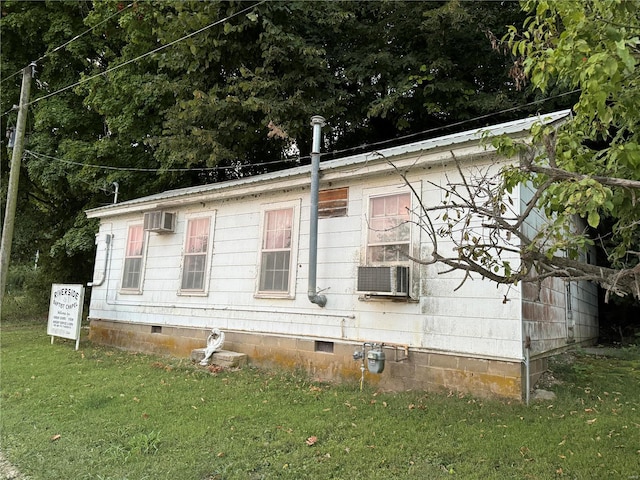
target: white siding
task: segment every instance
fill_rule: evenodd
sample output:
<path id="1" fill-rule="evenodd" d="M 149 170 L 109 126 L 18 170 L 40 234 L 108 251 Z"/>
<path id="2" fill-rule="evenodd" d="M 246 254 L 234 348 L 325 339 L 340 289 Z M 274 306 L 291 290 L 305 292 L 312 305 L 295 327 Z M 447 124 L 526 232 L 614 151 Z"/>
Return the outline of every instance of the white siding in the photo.
<path id="1" fill-rule="evenodd" d="M 337 186 L 349 186 L 348 216 L 319 219 L 317 286 L 328 299 L 327 307 L 320 308 L 307 300 L 309 208 L 308 190 L 303 188 L 217 203 L 197 204 L 177 210 L 176 232 L 171 234 L 148 233 L 147 256 L 142 293 L 138 295 L 122 294 L 120 287 L 127 223 L 141 218 L 140 213 L 119 217 L 101 227 L 114 235 L 107 282 L 93 288 L 90 317 L 158 325 L 170 325 L 208 328 L 216 326 L 222 329 L 335 339 L 403 344 L 417 349 L 449 351 L 495 358 L 521 358 L 521 333 L 517 291 L 478 280 L 469 282 L 456 292 L 452 291 L 460 284 L 461 274 L 440 275 L 438 268 L 413 266 L 416 300 L 408 303 L 376 300 L 364 301 L 356 292 L 357 269 L 364 257 L 366 192 L 375 191 L 397 192 L 401 183 L 394 173 L 358 180 L 352 179 Z M 301 200 L 301 214 L 297 233 L 299 237 L 299 254 L 293 268 L 297 269 L 295 299 L 255 298 L 260 240 L 260 205 Z M 209 291 L 204 294 L 180 294 L 181 260 L 187 216 L 215 215 Z M 429 182 L 441 182 L 442 169 L 435 168 L 410 180 L 422 189 L 423 203 L 441 202 L 440 192 Z M 415 228 L 414 240 L 427 237 Z M 502 301 L 505 293 L 511 297 L 507 304 Z M 415 251 L 429 251 L 427 244 Z M 96 261 L 96 271 L 100 263 L 100 252 Z"/>
<path id="2" fill-rule="evenodd" d="M 524 336 L 530 338 L 532 354 L 537 354 L 555 350 L 575 342 L 591 342 L 598 338 L 598 305 L 597 286 L 587 282 L 570 282 L 557 278 L 548 278 L 540 285 L 523 282 L 521 286 L 523 294 L 522 310 Z M 523 232 L 531 237 L 544 226 L 547 220 L 538 209 L 534 209 L 524 226 Z M 522 186 L 521 209 L 525 209 L 534 194 L 530 187 Z M 580 228 L 580 219 L 575 218 L 576 228 Z M 595 259 L 595 253 L 591 251 L 589 257 Z M 586 252 L 583 256 L 583 261 L 587 261 Z"/>
<path id="3" fill-rule="evenodd" d="M 476 169 L 480 161 L 489 166 L 493 159 L 478 142 L 481 135 L 473 132 L 387 150 L 385 159 L 377 155 L 358 155 L 321 164 L 321 189 L 349 187 L 347 217 L 320 218 L 318 228 L 317 288 L 328 298 L 324 309 L 310 302 L 307 297 L 309 246 L 309 172 L 305 167 L 219 184 L 168 192 L 92 211 L 90 215 L 101 218 L 90 312 L 92 318 L 145 324 L 208 328 L 320 339 L 401 344 L 416 350 L 455 353 L 464 356 L 521 361 L 523 357 L 523 290 L 476 279 L 461 286 L 462 272 L 443 273 L 443 267 L 411 265 L 412 301 L 367 300 L 357 293 L 357 270 L 365 259 L 367 199 L 371 192 L 397 194 L 404 181 L 386 162 L 391 159 L 408 177 L 426 206 L 442 204 L 443 194 L 437 186 L 458 175 L 450 152 L 454 149 L 456 157 Z M 294 271 L 294 298 L 265 298 L 256 296 L 261 240 L 261 223 L 265 204 L 295 203 L 301 209 L 295 232 L 298 247 L 291 260 Z M 127 295 L 120 290 L 128 223 L 142 220 L 143 212 L 162 208 L 177 214 L 175 234 L 148 233 L 142 292 Z M 200 294 L 180 294 L 181 266 L 187 217 L 210 215 L 214 221 L 208 290 Z M 576 333 L 579 337 L 593 335 L 593 291 L 580 287 L 575 296 Z M 414 226 L 412 232 L 413 253 L 427 258 L 431 248 L 426 235 Z M 520 133 L 530 122 L 504 124 Z M 107 250 L 109 254 L 104 282 L 102 273 Z M 451 251 L 452 245 L 440 243 L 440 251 Z M 516 206 L 525 204 L 519 200 L 517 191 L 513 196 Z M 105 245 L 106 235 L 114 236 L 110 246 Z M 503 125 L 496 133 L 512 132 Z M 535 228 L 539 218 L 525 228 Z M 534 327 L 533 318 L 525 328 Z M 555 306 L 564 312 L 564 304 Z"/>

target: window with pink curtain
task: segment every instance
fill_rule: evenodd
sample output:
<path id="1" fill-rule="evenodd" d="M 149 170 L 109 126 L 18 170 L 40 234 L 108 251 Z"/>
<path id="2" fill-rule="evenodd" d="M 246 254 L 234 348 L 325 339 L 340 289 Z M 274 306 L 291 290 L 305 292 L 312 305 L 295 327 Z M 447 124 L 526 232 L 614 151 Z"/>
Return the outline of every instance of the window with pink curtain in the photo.
<path id="1" fill-rule="evenodd" d="M 265 212 L 264 233 L 263 231 L 259 291 L 289 292 L 290 265 L 292 238 L 293 208 L 274 210 Z"/>
<path id="2" fill-rule="evenodd" d="M 409 193 L 370 197 L 367 254 L 367 264 L 406 262 L 410 243 L 410 217 L 411 197 Z"/>
<path id="3" fill-rule="evenodd" d="M 142 265 L 144 241 L 144 233 L 142 225 L 134 225 L 129 227 L 125 255 L 122 284 L 123 289 L 139 290 L 141 281 L 142 271 Z"/>
<path id="4" fill-rule="evenodd" d="M 185 244 L 183 268 L 181 290 L 193 290 L 200 291 L 204 290 L 210 227 L 210 218 L 189 219 L 187 226 L 187 236 Z"/>

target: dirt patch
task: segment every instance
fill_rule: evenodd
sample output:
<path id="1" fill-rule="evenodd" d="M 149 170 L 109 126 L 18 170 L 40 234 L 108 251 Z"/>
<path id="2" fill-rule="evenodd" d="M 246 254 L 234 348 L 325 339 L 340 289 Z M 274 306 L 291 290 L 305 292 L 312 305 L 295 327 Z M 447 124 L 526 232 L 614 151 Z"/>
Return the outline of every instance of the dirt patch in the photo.
<path id="1" fill-rule="evenodd" d="M 23 476 L 13 465 L 6 460 L 2 452 L 0 452 L 0 480 L 28 480 L 28 477 Z"/>
<path id="2" fill-rule="evenodd" d="M 565 370 L 573 364 L 576 360 L 576 356 L 574 352 L 564 352 L 550 358 L 548 368 L 540 377 L 534 386 L 534 389 L 552 390 L 554 386 L 560 385 L 564 382 L 555 376 L 555 372 Z"/>
<path id="3" fill-rule="evenodd" d="M 543 373 L 534 386 L 534 389 L 543 389 L 548 390 L 557 385 L 562 384 L 562 381 L 556 378 L 551 371 L 548 370 Z"/>

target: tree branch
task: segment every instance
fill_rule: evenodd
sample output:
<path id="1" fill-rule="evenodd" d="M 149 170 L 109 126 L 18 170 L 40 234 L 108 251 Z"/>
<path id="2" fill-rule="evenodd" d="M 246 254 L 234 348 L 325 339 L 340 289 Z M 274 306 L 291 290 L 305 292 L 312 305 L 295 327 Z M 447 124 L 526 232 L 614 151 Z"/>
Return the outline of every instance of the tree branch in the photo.
<path id="1" fill-rule="evenodd" d="M 595 180 L 601 184 L 609 186 L 633 189 L 640 189 L 640 181 L 614 177 L 607 177 L 595 175 L 585 175 L 567 171 L 559 168 L 545 167 L 531 163 L 527 164 L 529 165 L 524 166 L 525 170 L 532 173 L 542 174 L 554 179 L 555 181 L 562 180 L 578 180 L 591 179 Z"/>

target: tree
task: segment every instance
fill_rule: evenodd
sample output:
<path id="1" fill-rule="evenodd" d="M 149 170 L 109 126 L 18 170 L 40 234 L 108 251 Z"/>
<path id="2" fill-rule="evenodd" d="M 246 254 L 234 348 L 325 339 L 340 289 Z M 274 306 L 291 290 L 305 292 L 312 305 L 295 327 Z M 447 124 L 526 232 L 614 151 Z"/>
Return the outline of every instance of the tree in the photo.
<path id="1" fill-rule="evenodd" d="M 121 33 L 128 45 L 108 66 L 126 63 L 152 47 L 176 41 L 190 31 L 205 30 L 139 62 L 135 62 L 96 85 L 87 86 L 87 103 L 107 117 L 111 135 L 136 132 L 162 168 L 186 167 L 191 168 L 230 167 L 195 179 L 189 176 L 187 182 L 219 181 L 237 175 L 237 166 L 243 167 L 243 176 L 292 165 L 283 162 L 294 143 L 300 152 L 309 152 L 309 117 L 321 113 L 332 127 L 328 148 L 340 150 L 423 131 L 521 104 L 525 94 L 512 88 L 505 59 L 492 50 L 486 39 L 487 30 L 497 30 L 520 15 L 516 4 L 449 2 L 380 2 L 266 2 L 248 11 L 246 2 L 148 2 L 120 17 Z M 101 2 L 88 20 L 97 25 L 114 10 L 116 2 Z M 269 167 L 253 167 L 269 162 Z"/>
<path id="2" fill-rule="evenodd" d="M 12 252 L 12 265 L 24 264 L 32 268 L 39 254 L 39 272 L 45 272 L 44 277 L 57 281 L 85 281 L 91 270 L 91 256 L 94 246 L 90 236 L 71 238 L 66 234 L 71 230 L 85 228 L 94 229 L 80 213 L 89 195 L 84 184 L 62 164 L 51 161 L 50 157 L 64 157 L 65 144 L 81 138 L 96 138 L 103 126 L 100 117 L 82 107 L 82 98 L 67 90 L 45 102 L 31 104 L 29 108 L 27 150 L 39 152 L 40 156 L 26 155 L 22 165 L 24 171 L 20 177 L 18 212 Z M 32 93 L 32 100 L 57 90 L 77 80 L 76 72 L 86 67 L 96 43 L 89 37 L 68 44 L 66 48 L 55 49 L 87 29 L 82 20 L 92 6 L 90 2 L 67 1 L 61 2 L 7 2 L 2 3 L 2 85 L 1 103 L 3 112 L 9 112 L 19 96 L 20 75 L 12 75 L 35 60 L 37 74 Z M 8 157 L 6 148 L 2 148 L 2 180 L 8 172 Z M 16 119 L 13 112 L 2 117 L 2 133 Z M 35 287 L 46 295 L 49 288 Z"/>
<path id="3" fill-rule="evenodd" d="M 640 112 L 640 97 L 638 63 L 640 56 L 640 21 L 635 3 L 610 0 L 592 0 L 587 2 L 527 2 L 523 7 L 530 12 L 535 12 L 521 38 L 512 29 L 510 39 L 514 51 L 524 55 L 523 71 L 534 85 L 544 91 L 553 82 L 571 89 L 580 89 L 580 97 L 573 109 L 575 117 L 559 130 L 542 155 L 530 157 L 522 166 L 527 176 L 538 186 L 551 182 L 539 197 L 548 215 L 556 216 L 558 228 L 574 214 L 586 218 L 595 233 L 595 243 L 603 249 L 612 269 L 601 272 L 583 272 L 610 291 L 640 297 L 638 256 L 640 215 L 636 202 L 640 181 Z M 536 139 L 543 141 L 550 133 L 540 129 Z M 572 240 L 579 245 L 584 237 L 576 236 Z"/>
<path id="4" fill-rule="evenodd" d="M 15 72 L 38 58 L 39 82 L 33 91 L 32 120 L 23 180 L 14 261 L 31 263 L 35 248 L 40 248 L 42 266 L 59 281 L 89 281 L 96 225 L 86 220 L 83 210 L 111 202 L 115 182 L 119 185 L 119 199 L 129 199 L 176 187 L 213 182 L 293 166 L 305 161 L 290 154 L 296 146 L 304 156 L 310 149 L 310 117 L 316 113 L 325 116 L 332 128 L 327 149 L 343 150 L 443 127 L 525 103 L 529 93 L 515 90 L 506 59 L 491 49 L 487 33 L 503 34 L 505 25 L 522 18 L 518 5 L 511 2 L 332 2 L 154 1 L 129 3 L 109 1 L 3 2 L 0 23 L 3 45 L 1 52 L 2 72 Z M 16 103 L 18 77 L 2 80 L 2 113 Z M 490 121 L 521 116 L 523 111 L 511 112 Z M 11 114 L 3 117 L 3 134 Z M 81 80 L 73 90 L 64 88 Z M 2 166 L 7 164 L 3 148 Z"/>
<path id="5" fill-rule="evenodd" d="M 640 20 L 635 2 L 600 0 L 550 2 L 541 0 L 524 2 L 523 7 L 530 14 L 521 30 L 512 26 L 506 40 L 516 59 L 514 75 L 519 82 L 528 81 L 543 92 L 553 88 L 580 91 L 570 120 L 559 126 L 538 125 L 529 144 L 515 142 L 508 138 L 489 139 L 506 155 L 520 159 L 520 163 L 500 170 L 488 169 L 471 174 L 459 165 L 460 178 L 446 185 L 447 203 L 434 209 L 423 205 L 421 223 L 434 241 L 434 257 L 430 259 L 503 283 L 537 280 L 552 276 L 576 280 L 588 280 L 600 284 L 607 292 L 640 298 L 640 209 L 637 204 L 640 193 L 640 80 L 637 67 L 640 56 Z M 531 189 L 531 199 L 522 213 L 509 204 L 510 195 L 517 188 Z M 595 266 L 578 258 L 589 245 L 595 245 L 604 253 L 606 265 Z M 540 231 L 528 232 L 522 228 L 528 216 L 542 210 L 548 221 Z M 456 256 L 445 256 L 437 247 L 437 236 L 444 236 L 455 243 Z M 587 228 L 577 228 L 582 218 Z M 444 227 L 436 227 L 435 219 L 444 223 Z M 516 252 L 519 262 L 512 262 Z"/>

